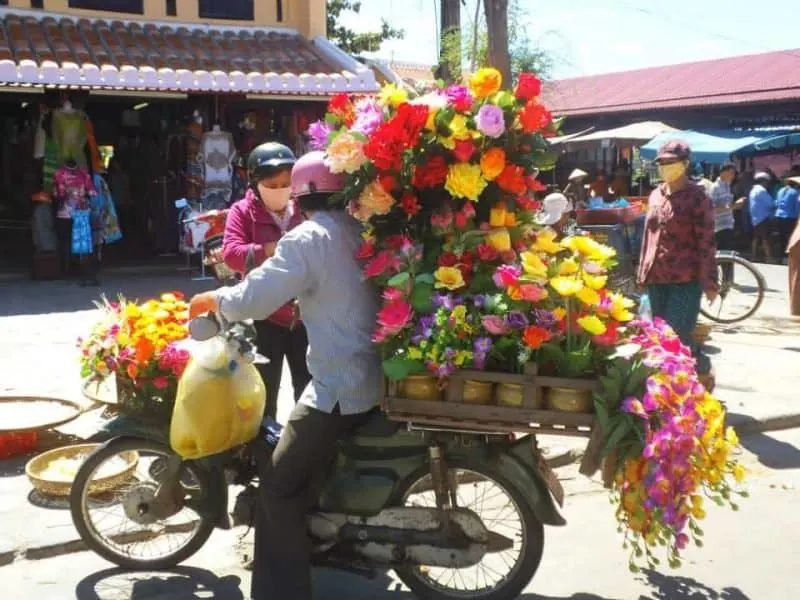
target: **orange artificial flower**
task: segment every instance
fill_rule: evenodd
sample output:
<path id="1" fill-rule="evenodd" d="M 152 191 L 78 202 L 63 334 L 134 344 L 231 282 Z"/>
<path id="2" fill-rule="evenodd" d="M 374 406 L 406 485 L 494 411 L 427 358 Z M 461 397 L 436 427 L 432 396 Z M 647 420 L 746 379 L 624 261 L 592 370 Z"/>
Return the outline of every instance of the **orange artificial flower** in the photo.
<path id="1" fill-rule="evenodd" d="M 506 163 L 506 153 L 502 148 L 496 147 L 491 147 L 482 156 L 480 162 L 481 171 L 487 181 L 492 181 L 498 177 L 504 170 Z"/>
<path id="2" fill-rule="evenodd" d="M 543 344 L 551 339 L 551 333 L 546 329 L 536 326 L 528 326 L 523 333 L 523 340 L 527 347 L 535 350 L 541 347 Z"/>
<path id="3" fill-rule="evenodd" d="M 136 378 L 138 374 L 138 369 L 135 363 L 130 363 L 127 365 L 126 372 L 127 374 L 130 379 L 134 379 Z"/>
<path id="4" fill-rule="evenodd" d="M 480 68 L 469 80 L 469 87 L 475 97 L 481 99 L 491 96 L 499 91 L 502 86 L 502 74 L 495 68 Z"/>
<path id="5" fill-rule="evenodd" d="M 151 359 L 155 351 L 155 346 L 148 338 L 143 338 L 137 341 L 135 349 L 135 359 L 138 364 L 145 364 Z"/>

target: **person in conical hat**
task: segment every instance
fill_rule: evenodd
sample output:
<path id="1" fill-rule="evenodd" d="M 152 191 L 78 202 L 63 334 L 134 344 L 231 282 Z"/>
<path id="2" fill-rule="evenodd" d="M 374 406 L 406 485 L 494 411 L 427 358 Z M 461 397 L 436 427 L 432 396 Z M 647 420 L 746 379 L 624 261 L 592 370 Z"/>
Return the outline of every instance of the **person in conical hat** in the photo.
<path id="1" fill-rule="evenodd" d="M 572 205 L 575 209 L 584 209 L 587 202 L 587 190 L 584 181 L 588 177 L 588 173 L 576 167 L 569 176 L 569 181 L 564 190 L 564 195 L 571 201 Z"/>

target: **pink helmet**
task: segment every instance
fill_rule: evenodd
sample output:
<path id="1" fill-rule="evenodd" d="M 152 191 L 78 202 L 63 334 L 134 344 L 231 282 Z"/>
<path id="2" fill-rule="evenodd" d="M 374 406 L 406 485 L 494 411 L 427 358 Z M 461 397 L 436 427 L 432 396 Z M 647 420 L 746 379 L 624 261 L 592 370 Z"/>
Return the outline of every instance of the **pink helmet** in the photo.
<path id="1" fill-rule="evenodd" d="M 321 151 L 312 151 L 298 159 L 291 172 L 291 184 L 293 197 L 299 198 L 311 194 L 330 194 L 343 190 L 345 185 L 344 178 L 340 175 L 331 173 L 324 161 L 325 153 Z"/>

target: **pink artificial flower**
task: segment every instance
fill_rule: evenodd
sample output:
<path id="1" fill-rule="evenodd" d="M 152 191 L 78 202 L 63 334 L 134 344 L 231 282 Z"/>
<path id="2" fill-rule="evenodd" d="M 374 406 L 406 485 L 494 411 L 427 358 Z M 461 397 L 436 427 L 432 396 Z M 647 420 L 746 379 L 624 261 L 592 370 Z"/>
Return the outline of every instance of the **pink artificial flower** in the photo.
<path id="1" fill-rule="evenodd" d="M 524 301 L 535 303 L 543 300 L 547 295 L 546 289 L 540 286 L 532 284 L 523 284 L 518 287 Z"/>
<path id="2" fill-rule="evenodd" d="M 504 318 L 496 315 L 487 315 L 482 317 L 482 325 L 487 332 L 494 335 L 503 335 L 509 333 L 510 329 L 507 324 Z"/>
<path id="3" fill-rule="evenodd" d="M 364 273 L 365 277 L 370 278 L 378 277 L 383 275 L 397 267 L 397 261 L 393 254 L 387 250 L 383 250 L 367 263 L 364 268 Z"/>
<path id="4" fill-rule="evenodd" d="M 156 389 L 162 390 L 167 388 L 169 384 L 169 380 L 164 376 L 161 376 L 154 378 L 153 383 Z"/>
<path id="5" fill-rule="evenodd" d="M 445 91 L 449 104 L 458 112 L 468 112 L 472 107 L 474 100 L 469 91 L 465 86 L 459 85 L 450 85 Z"/>
<path id="6" fill-rule="evenodd" d="M 647 418 L 647 414 L 645 411 L 641 401 L 635 397 L 631 396 L 624 399 L 622 406 L 622 410 L 627 413 L 636 416 Z"/>
<path id="7" fill-rule="evenodd" d="M 386 303 L 380 310 L 377 316 L 377 323 L 391 335 L 398 333 L 410 323 L 413 316 L 413 310 L 410 304 L 403 300 L 397 300 Z"/>
<path id="8" fill-rule="evenodd" d="M 502 265 L 498 267 L 493 276 L 494 281 L 497 286 L 502 289 L 517 285 L 522 270 L 518 267 L 513 265 Z"/>
<path id="9" fill-rule="evenodd" d="M 433 214 L 431 217 L 431 226 L 446 229 L 451 225 L 453 221 L 453 215 L 450 209 L 442 212 Z"/>
<path id="10" fill-rule="evenodd" d="M 383 290 L 382 296 L 385 301 L 389 302 L 393 302 L 398 301 L 403 299 L 403 294 L 399 289 L 388 287 Z"/>

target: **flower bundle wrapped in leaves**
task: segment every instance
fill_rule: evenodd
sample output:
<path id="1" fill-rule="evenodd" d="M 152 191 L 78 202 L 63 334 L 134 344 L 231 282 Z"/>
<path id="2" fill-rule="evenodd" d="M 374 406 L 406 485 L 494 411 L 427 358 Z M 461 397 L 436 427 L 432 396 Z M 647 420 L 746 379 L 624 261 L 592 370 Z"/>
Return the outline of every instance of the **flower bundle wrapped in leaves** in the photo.
<path id="1" fill-rule="evenodd" d="M 141 398 L 158 398 L 171 406 L 177 387 L 177 383 L 189 359 L 189 353 L 178 344 L 187 337 L 188 306 L 179 292 L 172 292 L 139 304 L 120 298 L 118 302 L 109 302 L 105 300 L 99 305 L 102 315 L 91 331 L 89 336 L 78 341 L 81 352 L 81 376 L 91 381 L 102 381 L 113 375 L 116 379 L 119 393 Z"/>
<path id="2" fill-rule="evenodd" d="M 658 546 L 665 546 L 669 565 L 675 567 L 680 565 L 680 551 L 692 542 L 701 547 L 703 531 L 699 523 L 705 516 L 705 500 L 739 509 L 734 498 L 748 494 L 733 487 L 743 481 L 746 469 L 731 457 L 739 442 L 734 429 L 724 426 L 725 412 L 720 402 L 699 383 L 691 354 L 671 328 L 658 318 L 655 322 L 634 321 L 626 334 L 625 343 L 602 381 L 604 392 L 595 399 L 598 418 L 607 435 L 606 449 L 616 458 L 618 468 L 613 483 L 613 495 L 617 508 L 616 516 L 625 535 L 625 547 L 631 546 L 631 570 L 637 571 L 639 559 L 644 559 L 648 566 L 659 565 L 659 560 L 653 551 Z"/>

